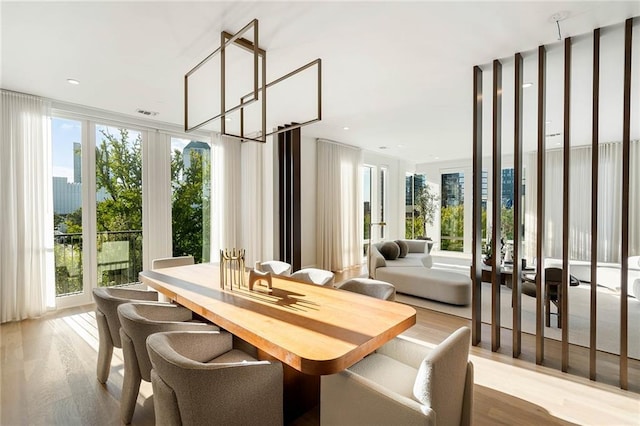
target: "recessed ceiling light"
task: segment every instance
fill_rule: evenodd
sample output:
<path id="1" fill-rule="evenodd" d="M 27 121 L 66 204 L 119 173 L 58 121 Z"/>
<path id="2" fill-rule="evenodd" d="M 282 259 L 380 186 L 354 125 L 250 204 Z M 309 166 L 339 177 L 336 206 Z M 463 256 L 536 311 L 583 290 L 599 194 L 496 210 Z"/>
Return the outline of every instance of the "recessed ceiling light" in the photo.
<path id="1" fill-rule="evenodd" d="M 545 125 L 546 123 L 547 125 L 552 123 L 551 122 L 550 120 L 547 121 L 545 121 Z"/>
<path id="2" fill-rule="evenodd" d="M 348 131 L 350 128 L 348 126 L 346 126 L 342 128 L 344 129 L 342 130 Z"/>
<path id="3" fill-rule="evenodd" d="M 69 78 L 68 80 L 67 78 L 67 82 L 70 84 L 74 85 L 78 85 L 81 83 L 78 80 Z"/>
<path id="4" fill-rule="evenodd" d="M 232 121 L 232 118 L 228 117 L 225 117 L 225 121 L 230 122 L 228 121 Z"/>
<path id="5" fill-rule="evenodd" d="M 399 148 L 403 148 L 404 146 L 405 145 L 398 144 L 397 147 Z"/>
<path id="6" fill-rule="evenodd" d="M 528 88 L 533 86 L 533 83 L 529 82 L 526 82 L 522 84 L 522 88 Z"/>
<path id="7" fill-rule="evenodd" d="M 439 160 L 439 157 L 437 156 L 435 156 L 434 159 Z"/>

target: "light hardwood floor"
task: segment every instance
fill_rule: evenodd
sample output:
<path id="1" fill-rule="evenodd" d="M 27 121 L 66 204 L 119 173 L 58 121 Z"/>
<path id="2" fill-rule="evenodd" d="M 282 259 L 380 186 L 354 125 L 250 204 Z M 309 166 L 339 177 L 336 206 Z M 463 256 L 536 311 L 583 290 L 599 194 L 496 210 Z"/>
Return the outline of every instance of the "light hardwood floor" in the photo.
<path id="1" fill-rule="evenodd" d="M 58 312 L 40 319 L 4 324 L 0 326 L 0 364 L 1 374 L 0 397 L 1 402 L 0 425 L 30 424 L 35 425 L 102 425 L 119 424 L 119 401 L 123 371 L 121 350 L 115 350 L 111 373 L 106 386 L 100 385 L 96 378 L 96 366 L 98 338 L 93 305 Z M 512 359 L 509 348 L 505 347 L 500 354 L 491 352 L 488 344 L 470 348 L 475 369 L 474 425 L 512 424 L 517 425 L 568 424 L 629 425 L 640 425 L 640 394 L 621 390 L 615 386 L 590 381 L 586 378 L 560 372 L 555 368 L 539 366 L 526 359 Z M 470 324 L 466 319 L 417 308 L 417 324 L 404 334 L 437 344 L 458 327 Z M 152 389 L 150 384 L 143 382 L 132 425 L 154 424 Z M 318 425 L 318 410 L 314 410 L 296 421 L 296 425 Z M 637 386 L 638 364 L 634 362 L 632 379 Z M 503 342 L 510 340 L 510 330 L 504 330 Z M 577 359 L 581 356 L 579 351 L 571 355 Z"/>

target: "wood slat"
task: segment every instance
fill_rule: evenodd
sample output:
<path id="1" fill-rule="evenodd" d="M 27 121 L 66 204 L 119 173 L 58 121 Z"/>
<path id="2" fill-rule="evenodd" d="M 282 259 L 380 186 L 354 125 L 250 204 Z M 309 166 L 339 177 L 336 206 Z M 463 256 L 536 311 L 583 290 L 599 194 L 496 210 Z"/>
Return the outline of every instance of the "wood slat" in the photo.
<path id="1" fill-rule="evenodd" d="M 481 340 L 481 316 L 482 300 L 481 296 L 482 290 L 482 260 L 481 256 L 482 252 L 482 205 L 481 201 L 482 197 L 482 70 L 476 65 L 473 70 L 474 77 L 473 84 L 473 198 L 473 215 L 472 280 L 472 344 L 477 345 Z"/>
<path id="2" fill-rule="evenodd" d="M 620 298 L 621 302 L 620 353 L 620 387 L 628 390 L 628 272 L 629 240 L 630 168 L 630 135 L 631 113 L 631 84 L 633 17 L 625 20 L 625 36 L 624 83 L 623 131 L 622 182 L 621 230 L 622 234 L 621 249 L 621 285 Z"/>
<path id="3" fill-rule="evenodd" d="M 563 216 L 562 239 L 562 282 L 560 291 L 562 295 L 560 306 L 560 310 L 562 314 L 561 327 L 562 325 L 562 371 L 567 373 L 569 365 L 569 348 L 568 343 L 569 313 L 568 309 L 569 285 L 569 254 L 570 210 L 569 194 L 570 188 L 570 128 L 571 84 L 571 37 L 566 37 L 564 44 L 564 106 L 563 119 L 564 127 L 563 131 L 564 135 L 563 154 Z"/>
<path id="4" fill-rule="evenodd" d="M 517 53 L 514 58 L 515 67 L 514 72 L 514 86 L 515 90 L 514 109 L 514 175 L 513 214 L 514 218 L 513 231 L 513 260 L 512 283 L 512 312 L 513 316 L 512 339 L 512 351 L 513 357 L 519 357 L 521 353 L 522 314 L 521 309 L 522 286 L 521 267 L 521 257 L 522 210 L 521 206 L 522 186 L 522 156 L 523 92 L 523 58 L 521 54 Z"/>
<path id="5" fill-rule="evenodd" d="M 544 260 L 545 208 L 545 170 L 546 148 L 545 132 L 546 122 L 546 51 L 545 47 L 541 45 L 538 49 L 538 97 L 537 120 L 537 201 L 536 224 L 536 334 L 536 364 L 542 364 L 544 360 L 544 282 L 545 278 L 544 273 Z"/>
<path id="6" fill-rule="evenodd" d="M 497 351 L 500 347 L 501 326 L 500 309 L 501 302 L 500 297 L 501 276 L 500 265 L 501 235 L 501 176 L 501 156 L 502 96 L 502 63 L 498 60 L 493 60 L 493 131 L 492 146 L 493 160 L 492 185 L 493 191 L 492 195 L 493 211 L 492 226 L 493 264 L 491 277 L 492 279 L 492 306 L 491 310 L 492 314 L 492 328 L 491 339 L 493 351 Z"/>
<path id="7" fill-rule="evenodd" d="M 590 281 L 591 285 L 590 294 L 590 344 L 589 367 L 589 376 L 591 380 L 596 380 L 597 368 L 596 356 L 597 318 L 597 281 L 598 237 L 598 213 L 599 157 L 599 96 L 600 40 L 600 28 L 594 30 L 593 37 L 593 77 L 592 100 L 592 178 L 591 211 L 591 248 Z"/>

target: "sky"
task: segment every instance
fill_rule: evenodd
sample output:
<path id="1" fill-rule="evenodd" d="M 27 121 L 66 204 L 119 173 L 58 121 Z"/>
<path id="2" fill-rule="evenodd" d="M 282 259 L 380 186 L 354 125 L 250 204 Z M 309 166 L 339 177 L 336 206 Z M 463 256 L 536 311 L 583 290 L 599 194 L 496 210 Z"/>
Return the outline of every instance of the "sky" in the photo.
<path id="1" fill-rule="evenodd" d="M 73 142 L 81 142 L 81 122 L 79 121 L 54 117 L 51 122 L 52 138 L 52 154 L 53 176 L 66 177 L 70 183 L 74 181 L 73 152 Z"/>
<path id="2" fill-rule="evenodd" d="M 82 125 L 81 121 L 57 117 L 53 117 L 51 122 L 52 142 L 52 155 L 53 177 L 66 177 L 69 182 L 74 182 L 74 165 L 73 142 L 81 142 L 82 136 Z M 182 150 L 189 141 L 184 139 L 172 138 L 172 150 L 178 149 Z M 101 138 L 100 129 L 107 129 L 110 133 L 118 135 L 118 131 L 116 127 L 112 127 L 96 125 L 96 139 Z M 138 136 L 138 131 L 129 130 L 129 138 L 134 139 Z"/>

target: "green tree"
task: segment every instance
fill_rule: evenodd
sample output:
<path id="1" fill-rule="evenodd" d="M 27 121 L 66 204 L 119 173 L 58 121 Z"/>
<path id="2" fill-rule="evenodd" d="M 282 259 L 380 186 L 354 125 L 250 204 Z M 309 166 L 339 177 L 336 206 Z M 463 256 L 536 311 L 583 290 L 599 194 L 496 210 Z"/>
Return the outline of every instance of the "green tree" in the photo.
<path id="1" fill-rule="evenodd" d="M 451 237 L 449 238 L 443 238 L 441 242 L 441 246 L 443 250 L 462 251 L 464 226 L 464 207 L 461 203 L 461 205 L 442 207 L 441 210 L 441 237 Z"/>
<path id="2" fill-rule="evenodd" d="M 431 190 L 430 184 L 427 183 L 417 191 L 415 198 L 415 204 L 417 216 L 414 225 L 415 229 L 420 230 L 422 236 L 427 236 L 427 230 L 426 232 L 427 225 L 433 225 L 438 206 L 439 197 L 438 194 Z"/>
<path id="3" fill-rule="evenodd" d="M 189 254 L 194 256 L 196 262 L 209 261 L 210 204 L 210 193 L 208 184 L 210 175 L 209 160 L 196 150 L 190 151 L 190 166 L 185 168 L 185 162 L 181 151 L 175 150 L 173 154 L 171 167 L 173 187 L 172 204 L 173 212 L 172 216 L 173 252 L 174 256 Z"/>
<path id="4" fill-rule="evenodd" d="M 96 148 L 96 186 L 99 191 L 102 187 L 106 192 L 107 198 L 97 203 L 97 232 L 142 230 L 142 172 L 141 133 L 134 139 L 130 140 L 128 130 L 121 128 L 117 137 L 106 130 L 100 130 L 102 139 Z"/>

